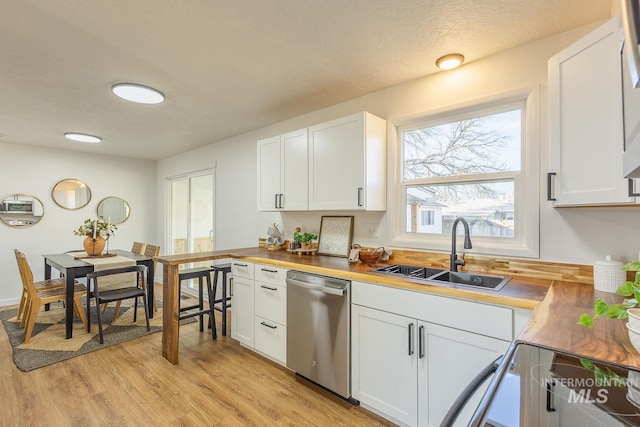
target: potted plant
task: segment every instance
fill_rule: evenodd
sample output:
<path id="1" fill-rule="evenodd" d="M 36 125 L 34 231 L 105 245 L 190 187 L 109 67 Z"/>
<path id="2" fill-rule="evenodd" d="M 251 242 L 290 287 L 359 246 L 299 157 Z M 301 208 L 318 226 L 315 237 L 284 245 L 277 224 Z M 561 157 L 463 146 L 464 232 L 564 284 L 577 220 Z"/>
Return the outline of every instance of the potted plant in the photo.
<path id="1" fill-rule="evenodd" d="M 594 314 L 590 315 L 585 313 L 581 315 L 578 323 L 589 328 L 593 327 L 593 322 L 598 318 L 604 316 L 610 319 L 624 319 L 628 318 L 628 314 L 627 310 L 637 306 L 640 299 L 640 261 L 633 261 L 624 265 L 622 269 L 628 271 L 636 271 L 634 281 L 627 281 L 616 290 L 616 294 L 629 298 L 624 299 L 622 303 L 618 304 L 609 304 L 601 299 L 596 299 L 594 303 Z"/>
<path id="2" fill-rule="evenodd" d="M 294 235 L 294 241 L 300 244 L 302 249 L 311 249 L 311 242 L 319 237 L 314 234 L 306 232 L 302 233 L 300 226 L 295 228 Z"/>
<path id="3" fill-rule="evenodd" d="M 88 219 L 77 229 L 73 231 L 74 235 L 85 236 L 85 239 L 83 243 L 85 250 L 89 256 L 99 256 L 104 248 L 106 243 L 106 239 L 113 235 L 117 227 L 114 225 L 101 219 L 96 219 L 94 220 Z"/>

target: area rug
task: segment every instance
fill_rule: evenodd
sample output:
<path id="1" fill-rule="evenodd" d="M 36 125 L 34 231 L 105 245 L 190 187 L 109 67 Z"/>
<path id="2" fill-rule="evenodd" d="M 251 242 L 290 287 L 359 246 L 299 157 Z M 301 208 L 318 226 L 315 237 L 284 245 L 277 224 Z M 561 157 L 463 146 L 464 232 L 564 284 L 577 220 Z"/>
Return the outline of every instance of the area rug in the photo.
<path id="1" fill-rule="evenodd" d="M 91 321 L 91 332 L 87 333 L 85 328 L 80 319 L 75 318 L 73 326 L 73 336 L 70 340 L 65 338 L 64 309 L 61 304 L 52 304 L 51 309 L 47 311 L 42 310 L 38 316 L 30 342 L 24 344 L 24 331 L 20 326 L 20 322 L 16 320 L 17 309 L 12 309 L 0 311 L 0 318 L 8 335 L 10 343 L 13 349 L 13 360 L 18 369 L 26 372 L 97 350 L 118 344 L 157 332 L 162 330 L 162 310 L 158 310 L 150 321 L 150 331 L 146 330 L 145 318 L 142 306 L 138 307 L 137 321 L 133 323 L 134 306 L 125 306 L 124 300 L 118 316 L 112 323 L 115 304 L 110 304 L 102 317 L 103 325 L 104 344 L 99 343 L 99 333 L 95 308 L 92 306 Z"/>

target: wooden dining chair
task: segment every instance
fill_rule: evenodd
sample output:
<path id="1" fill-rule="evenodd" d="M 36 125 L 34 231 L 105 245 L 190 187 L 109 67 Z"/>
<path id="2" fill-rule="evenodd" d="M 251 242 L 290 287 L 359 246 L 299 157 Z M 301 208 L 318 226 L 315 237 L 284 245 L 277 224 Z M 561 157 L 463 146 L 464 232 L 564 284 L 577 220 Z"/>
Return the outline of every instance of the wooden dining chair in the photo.
<path id="1" fill-rule="evenodd" d="M 145 247 L 144 243 L 138 242 L 134 242 L 132 246 L 131 252 L 139 254 L 143 254 L 144 252 L 144 247 Z"/>
<path id="2" fill-rule="evenodd" d="M 96 271 L 87 274 L 87 278 L 90 291 L 87 291 L 87 297 L 86 314 L 88 322 L 86 331 L 90 332 L 90 315 L 91 297 L 95 300 L 96 311 L 98 320 L 99 334 L 99 340 L 100 344 L 104 343 L 102 323 L 101 306 L 115 301 L 119 302 L 128 299 L 134 299 L 134 314 L 133 321 L 136 322 L 137 318 L 137 311 L 138 299 L 140 296 L 143 300 L 144 311 L 147 331 L 150 331 L 149 316 L 147 308 L 147 300 L 146 275 L 147 267 L 142 265 L 136 265 Z M 110 288 L 107 290 L 100 290 L 100 278 L 105 279 L 109 276 L 127 274 L 130 273 L 135 273 L 135 279 L 119 282 L 122 284 L 117 288 Z"/>
<path id="3" fill-rule="evenodd" d="M 17 249 L 14 250 L 23 285 L 27 292 L 27 295 L 23 309 L 23 320 L 21 325 L 25 327 L 25 343 L 29 343 L 38 314 L 42 305 L 66 299 L 66 291 L 64 283 L 65 278 L 62 278 L 62 286 L 57 285 L 47 286 L 47 282 L 55 282 L 60 279 L 53 279 L 40 282 L 34 282 L 33 278 L 33 274 L 25 255 Z M 74 288 L 74 310 L 85 326 L 88 326 L 87 319 L 84 313 L 81 298 L 86 292 L 86 287 L 75 281 Z"/>
<path id="4" fill-rule="evenodd" d="M 24 254 L 16 249 L 14 251 L 18 265 L 22 283 L 23 283 L 23 288 L 18 310 L 16 317 L 16 320 L 22 320 L 21 325 L 24 329 L 25 320 L 24 316 L 29 302 L 29 295 L 25 282 L 18 258 L 19 254 L 24 257 Z M 33 283 L 37 290 L 41 290 L 59 288 L 65 288 L 66 284 L 66 280 L 64 277 L 49 279 Z"/>

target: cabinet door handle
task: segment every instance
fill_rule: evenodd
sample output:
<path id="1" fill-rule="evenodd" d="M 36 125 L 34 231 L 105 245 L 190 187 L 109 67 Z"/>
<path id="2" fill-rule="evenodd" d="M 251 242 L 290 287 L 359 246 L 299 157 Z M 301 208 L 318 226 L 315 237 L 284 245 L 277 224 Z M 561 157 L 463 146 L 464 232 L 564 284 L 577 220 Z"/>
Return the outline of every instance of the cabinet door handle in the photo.
<path id="1" fill-rule="evenodd" d="M 233 277 L 230 277 L 229 280 L 229 296 L 232 297 L 233 295 Z"/>
<path id="2" fill-rule="evenodd" d="M 631 197 L 640 197 L 640 193 L 635 192 L 635 184 L 634 179 L 629 178 L 628 181 L 628 196 Z"/>
<path id="3" fill-rule="evenodd" d="M 408 326 L 408 355 L 410 356 L 414 354 L 413 341 L 413 335 L 414 323 L 410 323 Z"/>
<path id="4" fill-rule="evenodd" d="M 553 404 L 553 389 L 555 385 L 555 381 L 553 380 L 548 380 L 546 386 L 546 411 L 549 412 L 555 412 L 556 410 Z"/>
<path id="5" fill-rule="evenodd" d="M 277 192 L 274 196 L 274 208 L 278 209 L 278 195 Z"/>
<path id="6" fill-rule="evenodd" d="M 279 289 L 271 287 L 270 287 L 263 285 L 261 285 L 261 289 L 262 288 L 272 291 L 276 291 Z"/>
<path id="7" fill-rule="evenodd" d="M 283 207 L 283 193 L 280 193 L 279 196 L 279 203 L 278 208 L 282 209 Z"/>
<path id="8" fill-rule="evenodd" d="M 547 201 L 556 201 L 556 198 L 554 197 L 553 186 L 554 177 L 556 176 L 556 172 L 548 172 L 547 175 Z"/>
<path id="9" fill-rule="evenodd" d="M 267 323 L 264 321 L 262 321 L 261 324 L 262 325 L 271 329 L 277 329 L 277 326 L 273 325 L 271 325 Z"/>
<path id="10" fill-rule="evenodd" d="M 357 205 L 358 207 L 362 207 L 363 206 L 362 201 L 362 193 L 363 189 L 362 187 L 358 187 L 357 192 Z"/>
<path id="11" fill-rule="evenodd" d="M 261 270 L 269 273 L 276 273 L 279 271 L 277 270 L 269 269 L 265 268 L 261 268 Z"/>
<path id="12" fill-rule="evenodd" d="M 424 326 L 420 325 L 422 326 L 419 326 L 418 337 L 418 341 L 419 353 L 418 355 L 419 359 L 423 359 L 425 355 L 424 350 Z"/>
<path id="13" fill-rule="evenodd" d="M 241 267 L 245 268 L 248 267 L 248 264 L 241 264 L 235 263 L 237 264 L 233 264 L 237 267 Z"/>

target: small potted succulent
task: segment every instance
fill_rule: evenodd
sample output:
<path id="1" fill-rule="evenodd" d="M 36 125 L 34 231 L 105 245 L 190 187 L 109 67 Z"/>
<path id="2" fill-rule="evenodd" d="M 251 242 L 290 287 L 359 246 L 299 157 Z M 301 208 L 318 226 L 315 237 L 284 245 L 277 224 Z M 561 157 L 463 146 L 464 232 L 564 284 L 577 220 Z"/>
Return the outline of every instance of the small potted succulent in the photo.
<path id="1" fill-rule="evenodd" d="M 305 249 L 307 250 L 311 249 L 311 245 L 312 241 L 317 239 L 319 237 L 314 234 L 306 232 L 302 233 L 300 226 L 295 228 L 294 235 L 294 241 L 300 244 L 301 249 Z"/>

